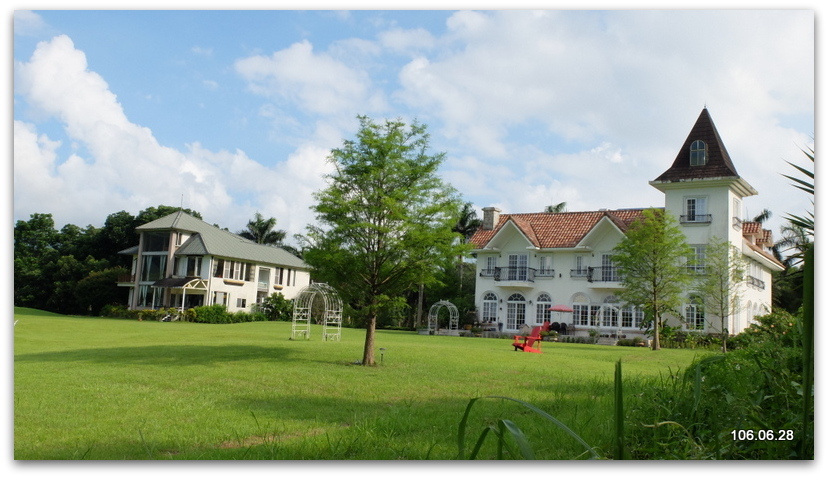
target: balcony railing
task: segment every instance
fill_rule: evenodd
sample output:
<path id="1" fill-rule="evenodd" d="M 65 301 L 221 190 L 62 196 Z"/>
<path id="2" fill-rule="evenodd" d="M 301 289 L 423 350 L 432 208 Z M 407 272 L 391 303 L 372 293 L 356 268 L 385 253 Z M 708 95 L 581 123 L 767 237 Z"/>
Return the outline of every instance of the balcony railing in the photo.
<path id="1" fill-rule="evenodd" d="M 680 222 L 683 224 L 708 224 L 712 222 L 712 214 L 692 214 L 690 215 L 680 215 Z"/>
<path id="2" fill-rule="evenodd" d="M 133 274 L 120 274 L 122 275 L 118 275 L 117 280 L 118 283 L 134 283 L 135 281 L 136 276 Z"/>
<path id="3" fill-rule="evenodd" d="M 570 269 L 569 272 L 569 277 L 571 277 L 574 279 L 585 279 L 589 277 L 589 268 L 585 268 L 587 269 Z"/>
<path id="4" fill-rule="evenodd" d="M 493 276 L 496 281 L 509 281 L 530 282 L 534 282 L 536 273 L 536 269 L 527 267 L 495 267 Z"/>
<path id="5" fill-rule="evenodd" d="M 759 289 L 764 290 L 765 288 L 765 282 L 753 276 L 747 276 L 747 280 L 748 284 Z"/>
<path id="6" fill-rule="evenodd" d="M 482 269 L 480 273 L 480 277 L 494 277 L 496 269 Z"/>
<path id="7" fill-rule="evenodd" d="M 588 282 L 618 282 L 621 280 L 616 267 L 612 266 L 608 267 L 588 267 L 588 274 L 587 278 Z"/>
<path id="8" fill-rule="evenodd" d="M 535 277 L 538 279 L 549 279 L 554 278 L 555 274 L 555 270 L 553 269 L 548 268 L 544 269 L 537 269 L 535 273 Z"/>
<path id="9" fill-rule="evenodd" d="M 571 269 L 570 272 L 570 277 L 573 278 L 588 278 L 589 276 L 589 271 L 588 267 L 583 269 Z"/>

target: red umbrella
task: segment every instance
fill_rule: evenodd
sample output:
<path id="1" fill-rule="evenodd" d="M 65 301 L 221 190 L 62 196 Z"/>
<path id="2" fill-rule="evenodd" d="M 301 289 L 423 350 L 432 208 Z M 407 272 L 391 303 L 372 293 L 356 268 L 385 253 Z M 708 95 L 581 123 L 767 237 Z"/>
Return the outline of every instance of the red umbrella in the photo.
<path id="1" fill-rule="evenodd" d="M 551 307 L 547 310 L 562 313 L 571 313 L 575 311 L 571 308 L 567 306 L 563 305 L 556 305 Z M 560 321 L 560 316 L 558 318 Z"/>

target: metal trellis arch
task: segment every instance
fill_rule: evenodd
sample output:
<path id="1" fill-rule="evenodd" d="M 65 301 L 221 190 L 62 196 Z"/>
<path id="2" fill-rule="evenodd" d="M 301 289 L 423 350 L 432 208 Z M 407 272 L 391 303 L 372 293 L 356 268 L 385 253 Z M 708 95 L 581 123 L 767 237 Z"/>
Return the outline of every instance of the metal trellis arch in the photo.
<path id="1" fill-rule="evenodd" d="M 459 313 L 457 307 L 449 301 L 442 300 L 432 305 L 429 311 L 428 322 L 428 329 L 431 334 L 434 334 L 439 329 L 438 318 L 440 310 L 444 307 L 448 309 L 450 315 L 449 318 L 449 330 L 457 330 L 459 323 Z"/>
<path id="2" fill-rule="evenodd" d="M 294 300 L 293 309 L 292 339 L 297 339 L 300 335 L 309 340 L 310 332 L 310 325 L 313 318 L 314 308 L 314 302 L 317 297 L 322 297 L 322 318 L 316 322 L 323 324 L 323 340 L 341 340 L 342 310 L 342 301 L 335 289 L 324 283 L 314 283 L 301 290 Z"/>

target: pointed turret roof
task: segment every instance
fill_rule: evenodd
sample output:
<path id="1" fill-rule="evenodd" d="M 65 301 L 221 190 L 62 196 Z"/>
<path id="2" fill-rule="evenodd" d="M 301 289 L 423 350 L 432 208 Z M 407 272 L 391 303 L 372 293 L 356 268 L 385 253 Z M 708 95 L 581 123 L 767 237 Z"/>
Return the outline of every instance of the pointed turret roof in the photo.
<path id="1" fill-rule="evenodd" d="M 670 182 L 712 178 L 725 178 L 729 177 L 740 178 L 737 172 L 706 107 L 702 111 L 670 168 L 655 179 L 655 182 Z M 698 140 L 703 141 L 707 146 L 707 159 L 706 164 L 690 166 L 690 153 L 691 145 Z"/>
<path id="2" fill-rule="evenodd" d="M 671 167 L 649 184 L 662 191 L 677 187 L 682 183 L 700 181 L 725 180 L 738 190 L 743 197 L 758 194 L 756 190 L 743 178 L 738 173 L 706 107 L 702 111 L 677 155 Z M 702 164 L 691 165 L 691 148 L 696 141 L 704 142 L 706 159 Z"/>

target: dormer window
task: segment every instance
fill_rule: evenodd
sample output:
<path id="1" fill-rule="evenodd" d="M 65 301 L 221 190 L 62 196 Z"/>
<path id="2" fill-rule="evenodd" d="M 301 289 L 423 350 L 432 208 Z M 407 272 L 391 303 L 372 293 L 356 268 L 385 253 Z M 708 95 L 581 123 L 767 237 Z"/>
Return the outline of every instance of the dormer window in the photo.
<path id="1" fill-rule="evenodd" d="M 705 142 L 700 140 L 696 140 L 691 144 L 690 151 L 690 166 L 704 166 L 707 162 L 707 146 Z"/>

